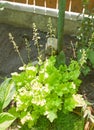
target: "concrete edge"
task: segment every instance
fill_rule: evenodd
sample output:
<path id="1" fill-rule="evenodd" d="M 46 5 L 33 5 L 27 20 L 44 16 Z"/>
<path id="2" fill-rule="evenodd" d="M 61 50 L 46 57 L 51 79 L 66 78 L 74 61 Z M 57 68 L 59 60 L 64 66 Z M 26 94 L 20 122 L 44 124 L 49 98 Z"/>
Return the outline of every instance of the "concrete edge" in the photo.
<path id="1" fill-rule="evenodd" d="M 43 31 L 47 31 L 47 27 L 45 26 L 47 26 L 48 18 L 51 17 L 52 19 L 52 23 L 55 28 L 57 28 L 58 9 L 45 8 L 45 7 L 31 5 L 19 3 L 13 2 L 4 1 L 0 1 L 0 4 L 3 5 L 0 12 L 0 23 L 5 23 L 19 26 L 23 27 L 27 27 L 32 28 L 32 27 L 31 23 L 35 22 L 37 24 L 37 28 Z M 76 33 L 77 28 L 79 25 L 79 21 L 83 18 L 83 14 L 76 13 L 74 12 L 70 12 L 66 11 L 65 14 L 65 24 L 64 29 L 66 34 L 67 32 L 67 34 L 74 33 L 72 34 Z"/>
<path id="2" fill-rule="evenodd" d="M 20 3 L 12 2 L 4 1 L 0 1 L 0 5 L 1 3 L 4 7 L 5 8 L 11 9 L 15 10 L 22 11 L 30 12 L 39 14 L 48 15 L 54 17 L 58 17 L 58 9 L 44 8 L 46 7 L 38 6 L 31 5 Z M 74 20 L 78 20 L 83 18 L 83 14 L 72 12 L 66 11 L 65 14 L 65 18 L 71 20 L 69 19 Z"/>

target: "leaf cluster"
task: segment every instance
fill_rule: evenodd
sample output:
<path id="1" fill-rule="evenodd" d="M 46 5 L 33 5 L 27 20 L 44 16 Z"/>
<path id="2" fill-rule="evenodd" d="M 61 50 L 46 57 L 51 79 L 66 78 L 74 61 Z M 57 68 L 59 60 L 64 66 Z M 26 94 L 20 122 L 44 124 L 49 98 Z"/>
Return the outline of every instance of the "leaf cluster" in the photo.
<path id="1" fill-rule="evenodd" d="M 13 107 L 11 111 L 9 112 L 16 113 L 16 117 L 20 119 L 21 123 L 21 125 L 27 125 L 30 129 L 36 123 L 40 116 L 44 116 L 51 121 L 52 123 L 56 117 L 57 119 L 57 113 L 59 110 L 63 110 L 64 113 L 66 113 L 73 110 L 76 107 L 77 103 L 74 98 L 74 95 L 77 93 L 78 89 L 79 86 L 81 82 L 78 78 L 80 74 L 80 69 L 79 64 L 75 61 L 71 61 L 70 65 L 69 66 L 62 64 L 57 68 L 55 65 L 56 61 L 56 57 L 55 56 L 51 56 L 50 58 L 45 60 L 40 66 L 40 64 L 35 66 L 29 65 L 21 67 L 20 70 L 24 70 L 20 73 L 13 73 L 12 76 L 12 82 L 15 84 L 16 88 L 16 92 L 14 98 L 15 103 L 16 101 L 16 105 L 15 109 Z M 14 109 L 15 111 L 16 112 L 13 112 Z"/>
<path id="2" fill-rule="evenodd" d="M 82 68 L 82 72 L 85 76 L 86 75 L 94 68 L 94 15 L 92 13 L 88 13 L 90 14 L 87 14 L 87 16 L 84 16 L 81 22 L 80 28 L 78 30 L 77 37 L 77 41 L 78 39 L 76 46 L 77 44 L 76 48 L 77 52 L 77 56 L 78 62 L 79 60 Z"/>

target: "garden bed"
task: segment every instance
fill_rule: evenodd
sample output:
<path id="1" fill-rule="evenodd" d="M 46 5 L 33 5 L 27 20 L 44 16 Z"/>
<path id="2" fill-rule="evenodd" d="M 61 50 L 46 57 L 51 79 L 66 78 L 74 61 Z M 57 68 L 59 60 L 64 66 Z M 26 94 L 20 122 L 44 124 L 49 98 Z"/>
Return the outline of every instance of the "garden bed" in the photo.
<path id="1" fill-rule="evenodd" d="M 28 62 L 27 57 L 27 53 L 24 42 L 26 37 L 29 41 L 31 46 L 32 51 L 31 52 L 31 60 L 34 61 L 37 59 L 37 50 L 35 46 L 34 47 L 34 43 L 32 40 L 32 29 L 26 28 L 17 27 L 6 24 L 0 24 L 0 36 L 1 34 L 0 41 L 0 77 L 1 77 L 5 78 L 3 77 L 7 76 L 9 77 L 12 72 L 16 72 L 21 65 L 22 67 L 22 64 L 19 58 L 17 53 L 15 51 L 12 44 L 11 43 L 9 39 L 9 34 L 10 32 L 13 36 L 15 41 L 19 47 L 19 49 L 23 58 L 25 63 L 27 63 Z M 86 78 L 82 78 L 83 80 L 82 84 L 81 85 L 79 92 L 83 94 L 82 95 L 92 103 L 94 104 L 94 79 L 93 81 L 94 74 L 92 71 Z M 73 49 L 71 43 L 71 41 L 74 45 L 76 40 L 72 35 L 64 35 L 64 45 L 63 49 L 66 55 L 67 60 L 68 60 L 73 57 Z M 54 124 L 52 125 L 48 123 L 47 127 L 45 124 L 45 128 L 45 129 L 49 128 L 49 130 L 52 128 L 55 130 L 62 127 L 62 123 L 61 124 L 61 125 L 57 123 L 63 122 L 64 122 L 66 126 L 66 124 L 69 124 L 68 120 L 64 121 L 60 115 L 60 118 L 54 122 L 56 123 Z M 70 129 L 70 127 L 74 128 L 74 130 L 79 130 L 79 127 L 76 127 L 83 125 L 83 121 L 81 121 L 79 115 L 76 122 L 76 116 L 74 119 L 77 124 L 76 124 L 73 126 L 72 127 L 73 124 L 67 126 L 63 128 L 65 130 L 66 128 Z M 39 33 L 41 37 L 40 42 L 43 46 L 42 45 L 42 49 L 44 49 L 46 42 L 46 32 L 39 31 Z M 40 126 L 37 126 L 37 129 L 41 130 L 44 129 L 44 127 L 42 123 L 43 122 L 40 122 Z M 45 119 L 43 119 L 44 121 L 44 125 L 45 123 Z M 58 127 L 55 125 L 56 124 L 58 125 Z M 73 114 L 69 116 L 71 117 Z M 43 128 L 41 128 L 42 126 Z M 1 80 L 2 82 L 2 79 Z M 73 120 L 73 117 L 72 118 Z M 80 124 L 82 125 L 79 125 Z"/>
<path id="2" fill-rule="evenodd" d="M 6 76 L 10 76 L 10 73 L 18 71 L 18 68 L 23 65 L 22 64 L 19 58 L 17 53 L 15 51 L 12 44 L 11 43 L 9 39 L 9 34 L 10 32 L 13 36 L 15 41 L 19 47 L 20 52 L 22 57 L 23 57 L 25 63 L 29 62 L 28 61 L 27 56 L 27 52 L 25 46 L 25 39 L 26 37 L 29 41 L 31 46 L 31 60 L 33 61 L 37 60 L 37 50 L 35 46 L 34 47 L 34 42 L 32 40 L 32 35 L 33 37 L 32 30 L 33 29 L 17 27 L 6 24 L 0 24 L 0 36 L 1 34 L 0 41 L 0 75 L 1 79 L 0 79 L 2 82 L 2 78 Z M 94 72 L 92 71 L 86 78 L 82 77 L 83 81 L 81 86 L 80 89 L 80 94 L 81 92 L 84 96 L 86 98 L 92 103 L 94 104 Z M 71 43 L 71 41 L 74 45 L 76 40 L 74 36 L 70 35 L 64 35 L 64 45 L 63 49 L 66 55 L 67 61 L 69 61 L 69 59 L 73 57 L 73 49 Z M 44 50 L 47 38 L 46 37 L 46 32 L 39 31 L 40 36 L 41 38 L 39 42 L 42 44 L 42 49 Z"/>
<path id="3" fill-rule="evenodd" d="M 26 28 L 16 27 L 11 25 L 5 24 L 0 24 L 0 36 L 1 34 L 0 41 L 0 78 L 1 76 L 0 82 L 2 82 L 4 77 L 10 77 L 10 74 L 13 72 L 17 72 L 19 67 L 23 65 L 22 64 L 18 56 L 17 51 L 16 53 L 12 45 L 9 38 L 9 33 L 11 33 L 14 38 L 14 40 L 18 46 L 22 57 L 25 63 L 28 63 L 27 54 L 27 52 L 25 46 L 25 38 L 27 38 L 30 43 L 31 47 L 30 45 L 32 51 L 31 52 L 31 61 L 33 61 L 37 60 L 37 50 L 32 39 L 33 34 L 32 33 L 32 29 Z M 39 125 L 31 129 L 38 130 L 55 130 L 59 129 L 66 130 L 66 128 L 69 129 L 72 127 L 75 130 L 83 129 L 84 122 L 83 121 L 82 117 L 79 116 L 75 114 L 71 113 L 67 115 L 63 115 L 63 119 L 61 115 L 62 112 L 58 113 L 59 118 L 57 120 L 56 119 L 52 125 L 48 120 L 46 120 L 43 118 L 39 119 L 38 124 Z M 75 39 L 73 36 L 69 35 L 64 35 L 64 47 L 63 49 L 66 55 L 67 61 L 73 56 L 72 53 L 73 55 L 72 47 L 70 42 L 73 41 L 71 42 L 75 43 Z M 46 32 L 38 31 L 41 38 L 39 42 L 42 46 L 43 45 L 41 49 L 44 50 L 47 39 L 46 37 L 47 33 Z M 7 129 L 9 130 L 13 129 L 18 130 L 18 129 L 16 125 L 17 124 L 13 124 L 12 128 Z M 70 119 L 74 120 L 73 121 L 70 125 L 70 121 L 69 122 L 68 118 L 70 115 Z M 74 121 L 75 123 L 75 124 L 73 123 Z M 27 128 L 22 128 L 25 129 Z M 41 120 L 43 121 L 40 121 Z"/>
<path id="4" fill-rule="evenodd" d="M 5 7 L 1 9 L 0 16 L 1 17 L 0 22 L 0 35 L 1 33 L 0 42 L 0 82 L 2 82 L 6 76 L 10 78 L 11 73 L 14 72 L 19 72 L 18 68 L 23 65 L 19 58 L 17 53 L 14 48 L 13 44 L 11 43 L 11 39 L 13 39 L 17 45 L 24 62 L 26 65 L 28 62 L 28 54 L 26 48 L 25 42 L 27 41 L 30 45 L 31 50 L 30 53 L 30 58 L 32 62 L 37 60 L 37 55 L 38 57 L 36 45 L 35 47 L 34 42 L 32 39 L 33 36 L 32 23 L 36 23 L 38 30 L 38 31 L 40 38 L 39 43 L 41 46 L 41 53 L 45 55 L 45 45 L 47 41 L 47 24 L 49 16 L 51 16 L 53 26 L 56 27 L 57 25 L 57 10 L 53 10 L 47 9 L 44 15 L 44 12 L 43 14 L 44 8 L 36 7 L 28 6 L 30 8 L 27 8 L 27 6 L 16 4 L 11 5 L 10 1 L 9 3 L 5 2 Z M 66 56 L 67 65 L 69 63 L 70 59 L 74 57 L 74 45 L 76 41 L 75 35 L 74 35 L 79 24 L 79 22 L 78 21 L 75 25 L 74 22 L 78 20 L 76 19 L 78 14 L 70 13 L 72 14 L 70 14 L 66 12 L 65 23 L 64 45 L 62 48 Z M 89 101 L 94 107 L 94 82 L 93 78 L 94 76 L 93 69 L 85 78 L 82 74 L 81 80 L 82 78 L 82 83 L 81 85 L 78 93 L 82 94 L 84 98 L 85 99 Z M 83 121 L 82 119 L 80 123 L 80 118 L 78 119 L 79 121 L 77 122 L 78 124 L 77 126 L 81 126 L 79 124 L 81 124 L 82 128 L 76 127 L 73 123 L 74 127 L 71 125 L 66 126 L 66 122 L 64 129 L 62 125 L 59 126 L 61 119 L 63 123 L 64 122 L 62 118 L 61 114 L 59 114 L 59 118 L 53 124 L 49 123 L 48 124 L 47 129 L 52 129 L 56 130 L 61 128 L 62 126 L 62 130 L 67 128 L 68 129 L 73 128 L 73 130 L 76 130 L 83 129 Z M 33 129 L 44 129 L 40 127 L 45 124 L 39 121 L 39 125 L 41 126 L 37 126 Z M 13 35 L 11 36 L 13 37 L 9 37 L 9 34 Z M 44 121 L 45 123 L 45 119 L 40 118 Z M 65 115 L 66 119 L 67 121 L 67 115 Z M 45 126 L 45 130 L 46 129 L 46 124 Z M 79 117 L 78 115 L 77 118 Z"/>
<path id="5" fill-rule="evenodd" d="M 17 44 L 19 47 L 20 52 L 22 57 L 23 57 L 25 63 L 29 62 L 28 61 L 27 56 L 27 52 L 25 46 L 25 39 L 26 37 L 29 41 L 31 46 L 31 60 L 34 61 L 37 59 L 37 49 L 34 45 L 34 42 L 32 40 L 33 35 L 32 33 L 32 29 L 28 28 L 16 27 L 11 25 L 5 24 L 0 24 L 0 35 L 1 33 L 0 42 L 0 75 L 3 76 L 7 76 L 11 73 L 18 70 L 18 69 L 22 64 L 19 58 L 17 53 L 15 51 L 12 44 L 11 43 L 9 39 L 9 33 L 11 33 L 14 38 L 14 40 Z M 72 55 L 72 49 L 71 49 L 72 47 L 70 43 L 71 40 L 74 41 L 76 40 L 72 37 L 74 36 L 69 35 L 65 35 L 64 38 L 64 42 L 66 47 L 65 48 L 65 52 L 67 53 L 67 57 L 68 59 L 71 53 L 71 57 Z M 45 47 L 46 41 L 47 43 L 47 39 L 46 37 L 47 33 L 42 31 L 39 31 L 40 39 L 39 43 L 43 46 L 42 47 L 41 49 L 44 49 Z"/>

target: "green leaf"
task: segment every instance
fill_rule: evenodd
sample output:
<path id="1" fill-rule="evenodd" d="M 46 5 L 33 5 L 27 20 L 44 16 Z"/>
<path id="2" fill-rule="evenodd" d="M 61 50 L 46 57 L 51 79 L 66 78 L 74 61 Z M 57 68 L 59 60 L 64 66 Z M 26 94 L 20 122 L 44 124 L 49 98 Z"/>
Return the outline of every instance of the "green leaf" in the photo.
<path id="1" fill-rule="evenodd" d="M 83 66 L 82 71 L 85 77 L 90 71 L 90 67 L 86 65 L 84 65 L 84 68 Z"/>
<path id="2" fill-rule="evenodd" d="M 1 84 L 0 89 L 0 111 L 1 111 L 6 107 L 7 107 L 10 102 L 12 99 L 12 97 L 15 91 L 14 83 L 12 82 L 13 83 L 9 82 L 12 80 L 9 78 L 7 79 Z"/>
<path id="3" fill-rule="evenodd" d="M 12 115 L 8 113 L 2 112 L 4 113 L 0 113 L 0 130 L 4 130 L 10 126 L 15 119 L 16 118 Z"/>
<path id="4" fill-rule="evenodd" d="M 73 95 L 71 96 L 66 97 L 66 98 L 64 102 L 64 112 L 66 113 L 70 111 L 70 112 L 73 111 L 73 110 L 76 106 L 77 103 L 74 98 Z"/>
<path id="5" fill-rule="evenodd" d="M 94 51 L 93 50 L 89 50 L 88 53 L 88 58 L 94 67 Z"/>
<path id="6" fill-rule="evenodd" d="M 55 121 L 53 120 L 57 118 L 56 112 L 52 111 L 47 111 L 46 110 L 45 115 L 47 115 L 47 117 L 50 121 L 51 122 Z"/>
<path id="7" fill-rule="evenodd" d="M 16 107 L 13 107 L 9 109 L 8 112 L 9 113 L 11 114 L 17 118 L 19 117 L 19 113 L 16 111 Z"/>

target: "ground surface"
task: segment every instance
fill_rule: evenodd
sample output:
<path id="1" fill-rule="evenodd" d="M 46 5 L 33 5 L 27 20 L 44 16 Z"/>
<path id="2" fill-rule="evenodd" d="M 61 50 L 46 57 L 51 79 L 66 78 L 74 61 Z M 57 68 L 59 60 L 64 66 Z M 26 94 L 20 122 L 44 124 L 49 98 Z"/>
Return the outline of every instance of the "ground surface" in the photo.
<path id="1" fill-rule="evenodd" d="M 13 46 L 10 41 L 9 38 L 9 34 L 10 32 L 13 36 L 15 41 L 19 47 L 20 52 L 22 57 L 23 57 L 25 63 L 27 63 L 28 62 L 27 53 L 25 46 L 25 38 L 27 38 L 30 44 L 31 48 L 31 57 L 32 61 L 36 60 L 37 58 L 37 50 L 35 46 L 34 47 L 34 42 L 32 40 L 32 29 L 21 28 L 12 26 L 5 24 L 0 24 L 0 77 L 1 77 L 0 81 L 2 81 L 2 77 L 9 76 L 11 75 L 9 74 L 15 71 L 18 71 L 18 66 L 19 68 L 22 64 L 19 58 L 17 53 L 14 50 Z M 82 93 L 86 99 L 87 99 L 94 104 L 94 72 L 92 71 L 88 76 L 83 78 L 83 80 L 82 84 L 80 88 L 80 93 Z M 75 43 L 75 40 L 73 36 L 65 35 L 64 38 L 64 50 L 68 61 L 71 55 L 72 58 L 73 54 L 73 48 L 71 42 Z M 41 32 L 39 31 L 40 36 L 41 38 L 39 42 L 40 43 L 44 46 L 41 47 L 44 48 L 46 41 L 46 33 Z"/>

